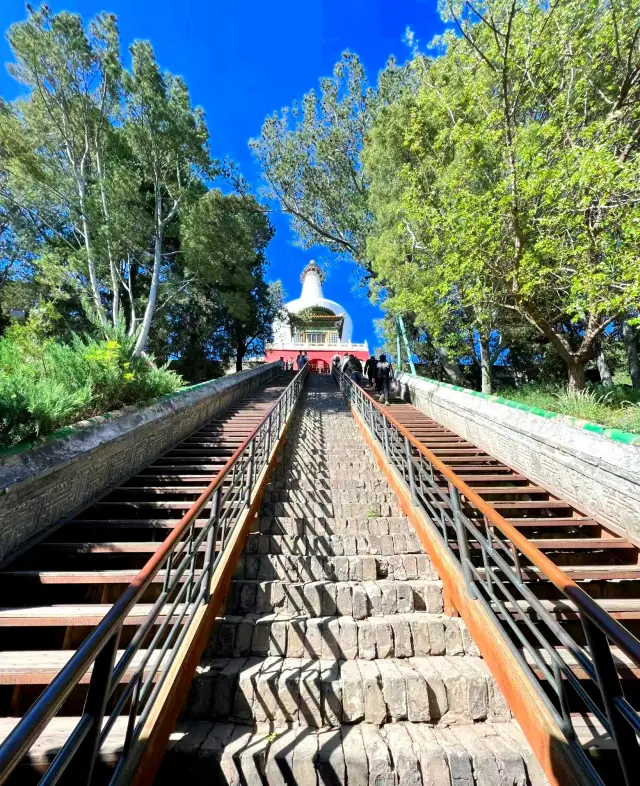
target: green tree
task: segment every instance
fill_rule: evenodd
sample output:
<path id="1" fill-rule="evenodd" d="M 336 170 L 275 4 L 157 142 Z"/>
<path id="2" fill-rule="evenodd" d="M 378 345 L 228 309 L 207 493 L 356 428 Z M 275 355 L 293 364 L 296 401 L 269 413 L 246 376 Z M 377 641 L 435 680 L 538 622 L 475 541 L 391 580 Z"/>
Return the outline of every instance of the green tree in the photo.
<path id="1" fill-rule="evenodd" d="M 634 319 L 638 320 L 638 315 L 628 314 L 623 317 L 621 326 L 621 330 L 626 352 L 627 366 L 633 387 L 640 388 L 640 355 L 638 347 L 638 339 L 637 328 Z"/>
<path id="2" fill-rule="evenodd" d="M 284 293 L 280 282 L 266 283 L 263 271 L 258 265 L 253 272 L 253 285 L 248 298 L 244 297 L 243 301 L 238 300 L 226 313 L 226 319 L 222 320 L 223 331 L 217 333 L 225 344 L 232 348 L 236 371 L 242 371 L 244 359 L 249 356 L 263 356 L 265 349 L 265 344 L 273 338 L 272 328 L 274 320 L 282 315 L 284 308 Z"/>
<path id="3" fill-rule="evenodd" d="M 318 244 L 341 256 L 354 260 L 367 269 L 366 238 L 371 220 L 368 198 L 368 184 L 359 159 L 363 143 L 380 108 L 402 89 L 407 73 L 392 60 L 380 74 L 377 90 L 369 84 L 362 64 L 356 55 L 346 52 L 335 66 L 333 77 L 321 79 L 319 95 L 312 89 L 301 100 L 266 119 L 259 138 L 251 140 L 250 145 L 262 168 L 269 198 L 292 218 L 292 225 L 302 246 L 306 248 Z"/>
<path id="4" fill-rule="evenodd" d="M 150 192 L 153 220 L 153 263 L 149 291 L 135 350 L 136 355 L 142 352 L 147 341 L 156 306 L 163 262 L 163 243 L 166 227 L 196 192 L 203 176 L 211 173 L 207 131 L 202 111 L 191 107 L 188 89 L 181 78 L 159 71 L 150 43 L 137 41 L 131 48 L 133 71 L 125 76 L 125 133 L 143 179 L 151 184 Z"/>
<path id="5" fill-rule="evenodd" d="M 271 338 L 271 325 L 284 306 L 280 284 L 268 285 L 265 279 L 266 259 L 266 248 L 273 235 L 273 229 L 263 209 L 253 197 L 242 194 L 223 194 L 218 190 L 211 190 L 193 205 L 184 221 L 182 229 L 186 266 L 195 279 L 192 286 L 199 289 L 206 287 L 209 300 L 218 304 L 215 312 L 218 325 L 211 327 L 210 347 L 214 355 L 223 360 L 235 356 L 236 370 L 241 370 L 244 357 L 251 353 L 259 354 L 263 351 L 265 342 Z"/>
<path id="6" fill-rule="evenodd" d="M 608 326 L 632 309 L 640 293 L 640 270 L 637 264 L 638 226 L 638 170 L 640 59 L 636 1 L 609 4 L 592 0 L 586 14 L 584 4 L 488 1 L 475 5 L 451 0 L 443 5 L 445 16 L 457 26 L 457 34 L 448 33 L 439 43 L 439 55 L 432 60 L 417 56 L 412 66 L 421 83 L 416 95 L 405 95 L 381 113 L 364 149 L 365 170 L 371 182 L 370 206 L 375 219 L 367 250 L 391 309 L 414 312 L 417 322 L 454 350 L 465 335 L 478 337 L 483 390 L 491 390 L 491 338 L 497 331 L 505 343 L 523 318 L 545 338 L 566 364 L 571 388 L 584 386 L 584 365 L 599 352 L 601 337 Z"/>
<path id="7" fill-rule="evenodd" d="M 0 194 L 29 217 L 38 236 L 56 236 L 65 246 L 68 257 L 81 265 L 75 274 L 78 281 L 85 277 L 93 306 L 102 323 L 106 323 L 98 237 L 102 222 L 108 222 L 109 213 L 104 185 L 106 152 L 113 115 L 118 104 L 120 70 L 118 34 L 114 15 L 100 14 L 91 22 L 86 33 L 79 15 L 63 12 L 53 15 L 46 5 L 37 11 L 30 10 L 27 20 L 11 27 L 7 35 L 16 61 L 8 66 L 11 74 L 31 91 L 25 99 L 16 101 L 8 112 L 6 105 L 0 117 L 1 144 L 6 156 L 5 169 L 7 176 Z M 115 313 L 117 316 L 117 284 L 114 263 L 110 256 L 109 261 Z"/>
<path id="8" fill-rule="evenodd" d="M 27 248 L 33 259 L 39 291 L 46 291 L 57 304 L 83 301 L 103 331 L 120 324 L 122 306 L 126 306 L 129 336 L 137 335 L 134 353 L 140 355 L 148 341 L 162 283 L 166 300 L 185 283 L 176 279 L 178 220 L 185 205 L 205 191 L 202 178 L 218 171 L 209 156 L 208 136 L 201 110 L 191 108 L 188 91 L 182 80 L 159 70 L 149 43 L 135 42 L 132 48 L 132 71 L 126 73 L 121 64 L 116 20 L 112 15 L 100 14 L 85 29 L 80 16 L 66 12 L 54 14 L 45 5 L 11 28 L 8 36 L 16 59 L 9 69 L 30 90 L 25 98 L 0 106 L 0 208 L 19 213 Z"/>
<path id="9" fill-rule="evenodd" d="M 637 0 L 567 2 L 551 5 L 534 1 L 488 0 L 477 5 L 450 0 L 444 4 L 445 17 L 454 23 L 462 38 L 448 43 L 473 71 L 478 104 L 484 110 L 483 140 L 492 140 L 500 149 L 499 189 L 486 189 L 492 221 L 509 240 L 512 250 L 500 259 L 508 285 L 509 303 L 548 340 L 567 365 L 570 388 L 584 386 L 584 365 L 594 354 L 603 331 L 638 302 L 640 277 L 637 261 L 640 118 L 640 44 Z M 567 325 L 580 325 L 579 331 L 567 329 Z"/>
<path id="10" fill-rule="evenodd" d="M 429 335 L 444 370 L 452 381 L 461 385 L 465 379 L 457 358 L 466 357 L 480 366 L 483 392 L 492 391 L 491 367 L 504 348 L 502 341 L 493 338 L 505 316 L 495 297 L 502 284 L 489 268 L 497 252 L 494 235 L 486 230 L 484 194 L 488 168 L 481 139 L 474 136 L 473 120 L 476 112 L 473 95 L 449 57 L 431 61 L 419 56 L 411 66 L 419 77 L 421 87 L 418 93 L 405 93 L 402 99 L 383 109 L 366 142 L 363 159 L 370 184 L 370 203 L 374 217 L 366 248 L 387 309 L 393 313 L 411 315 L 412 321 Z M 472 184 L 465 189 L 464 206 L 460 197 L 460 185 Z"/>

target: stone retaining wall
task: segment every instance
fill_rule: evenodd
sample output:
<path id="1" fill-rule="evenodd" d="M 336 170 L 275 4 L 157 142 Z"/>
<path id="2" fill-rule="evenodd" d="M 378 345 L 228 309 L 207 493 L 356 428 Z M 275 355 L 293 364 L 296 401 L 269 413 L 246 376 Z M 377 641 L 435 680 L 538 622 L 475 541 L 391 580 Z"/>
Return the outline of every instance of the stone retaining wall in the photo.
<path id="1" fill-rule="evenodd" d="M 604 433 L 593 433 L 577 420 L 573 425 L 570 418 L 536 414 L 524 408 L 508 406 L 488 397 L 446 384 L 405 374 L 398 374 L 404 397 L 425 414 L 462 436 L 553 493 L 566 499 L 582 512 L 624 532 L 640 545 L 640 446 L 610 438 Z"/>
<path id="2" fill-rule="evenodd" d="M 138 471 L 152 460 L 235 402 L 268 382 L 277 372 L 277 363 L 272 363 L 193 387 L 163 398 L 148 406 L 126 408 L 101 424 L 76 431 L 0 461 L 0 565 L 61 520 L 66 519 L 83 508 L 96 497 Z"/>

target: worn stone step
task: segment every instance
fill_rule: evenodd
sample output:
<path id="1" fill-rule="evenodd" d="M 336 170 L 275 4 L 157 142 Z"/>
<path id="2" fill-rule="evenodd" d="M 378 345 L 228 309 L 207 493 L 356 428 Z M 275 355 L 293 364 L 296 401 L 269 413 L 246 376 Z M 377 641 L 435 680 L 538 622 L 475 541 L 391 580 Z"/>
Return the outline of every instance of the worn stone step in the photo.
<path id="1" fill-rule="evenodd" d="M 481 658 L 469 655 L 457 656 L 440 655 L 405 659 L 349 660 L 270 657 L 218 658 L 203 663 L 192 683 L 186 709 L 187 717 L 204 719 L 223 718 L 242 723 L 264 723 L 335 727 L 345 723 L 365 722 L 381 725 L 404 720 L 445 724 L 510 719 L 510 712 L 491 674 Z"/>
<path id="2" fill-rule="evenodd" d="M 230 615 L 217 619 L 205 654 L 210 657 L 276 656 L 298 658 L 347 659 L 404 658 L 434 655 L 480 655 L 478 650 L 461 619 L 423 612 L 382 616 L 367 616 L 365 607 L 359 616 L 335 616 L 307 617 L 282 614 L 262 614 Z"/>
<path id="3" fill-rule="evenodd" d="M 308 498 L 302 501 L 264 503 L 261 507 L 261 516 L 290 517 L 298 518 L 335 517 L 367 517 L 400 516 L 400 509 L 398 501 L 390 493 L 388 501 L 371 501 L 366 499 L 359 501 L 342 501 L 334 499 L 330 502 L 319 502 Z"/>
<path id="4" fill-rule="evenodd" d="M 284 501 L 295 498 L 294 494 L 302 492 L 309 494 L 335 494 L 338 498 L 353 491 L 380 493 L 390 494 L 390 489 L 384 476 L 345 476 L 345 472 L 333 474 L 328 472 L 324 477 L 310 477 L 307 473 L 292 470 L 283 477 L 276 476 L 270 481 L 269 488 L 265 495 L 265 501 Z M 287 492 L 287 497 L 273 496 L 275 492 Z"/>
<path id="5" fill-rule="evenodd" d="M 336 476 L 338 470 L 346 468 L 351 469 L 356 468 L 365 470 L 373 477 L 380 477 L 381 473 L 374 456 L 364 445 L 358 450 L 351 450 L 348 454 L 333 451 L 330 459 L 322 454 L 322 447 L 315 448 L 316 452 L 312 454 L 308 452 L 301 455 L 294 448 L 285 452 L 281 457 L 280 465 L 286 469 L 298 472 L 304 471 L 308 474 L 310 469 L 320 467 L 326 470 L 326 475 Z M 291 434 L 291 438 L 294 442 L 297 435 Z"/>
<path id="6" fill-rule="evenodd" d="M 391 556 L 401 554 L 416 554 L 423 553 L 421 545 L 414 531 L 409 532 L 382 535 L 370 534 L 350 535 L 346 534 L 306 536 L 302 537 L 295 535 L 272 535 L 255 532 L 249 535 L 245 549 L 245 554 L 274 555 L 290 555 L 341 556 L 374 555 Z"/>
<path id="7" fill-rule="evenodd" d="M 404 722 L 381 728 L 368 724 L 346 725 L 326 730 L 299 728 L 256 729 L 239 724 L 202 721 L 187 721 L 180 724 L 172 736 L 155 782 L 156 786 L 173 786 L 177 783 L 200 782 L 213 786 L 341 786 L 491 786 L 544 786 L 546 781 L 518 725 L 513 721 L 498 723 L 486 722 L 442 728 Z"/>
<path id="8" fill-rule="evenodd" d="M 359 471 L 373 477 L 380 477 L 381 474 L 374 457 L 363 449 L 359 451 L 351 451 L 349 455 L 334 453 L 330 458 L 317 456 L 312 457 L 306 456 L 302 457 L 290 453 L 284 456 L 280 466 L 287 472 L 297 472 L 312 476 L 316 475 L 323 478 L 339 476 L 340 472 L 344 473 L 343 476 L 353 477 L 357 476 L 355 471 Z"/>
<path id="9" fill-rule="evenodd" d="M 280 580 L 292 582 L 309 581 L 373 581 L 383 579 L 402 581 L 413 580 L 429 580 L 437 578 L 437 574 L 428 556 L 424 553 L 414 554 L 403 553 L 389 556 L 366 554 L 350 556 L 305 556 L 293 554 L 243 554 L 240 558 L 233 575 L 234 579 L 271 580 Z"/>
<path id="10" fill-rule="evenodd" d="M 443 613 L 442 583 L 438 580 L 392 581 L 388 580 L 335 582 L 331 581 L 305 582 L 294 582 L 278 580 L 265 581 L 241 579 L 231 581 L 226 610 L 228 614 L 261 613 L 281 612 L 291 615 L 314 616 L 348 615 L 346 616 L 360 616 L 358 609 L 366 608 L 366 616 L 380 616 L 417 611 L 424 611 L 434 614 Z"/>
<path id="11" fill-rule="evenodd" d="M 261 515 L 256 524 L 256 530 L 264 534 L 279 535 L 296 535 L 302 537 L 307 537 L 333 535 L 374 535 L 403 534 L 408 537 L 415 532 L 407 519 L 401 516 L 386 517 L 368 516 L 338 518 L 316 517 L 280 517 Z"/>
<path id="12" fill-rule="evenodd" d="M 285 503 L 294 503 L 305 505 L 311 501 L 320 504 L 329 504 L 351 502 L 359 502 L 372 505 L 378 502 L 396 502 L 395 494 L 387 487 L 373 489 L 365 486 L 365 481 L 345 481 L 345 486 L 339 488 L 323 487 L 317 484 L 306 488 L 293 488 L 289 484 L 287 488 L 271 489 L 264 494 L 264 504 Z"/>

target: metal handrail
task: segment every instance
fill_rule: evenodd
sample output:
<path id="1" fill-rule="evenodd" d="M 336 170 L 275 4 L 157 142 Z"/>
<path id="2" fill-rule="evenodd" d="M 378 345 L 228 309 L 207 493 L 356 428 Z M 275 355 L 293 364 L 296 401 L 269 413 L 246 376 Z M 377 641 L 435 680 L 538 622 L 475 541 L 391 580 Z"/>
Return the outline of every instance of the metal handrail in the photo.
<path id="1" fill-rule="evenodd" d="M 604 784 L 579 744 L 568 708 L 566 690 L 569 685 L 589 711 L 594 714 L 614 740 L 624 778 L 628 786 L 637 781 L 634 770 L 639 752 L 640 715 L 625 699 L 611 650 L 611 642 L 640 668 L 640 641 L 603 609 L 598 603 L 470 487 L 390 413 L 347 376 L 334 368 L 333 373 L 345 397 L 356 409 L 372 436 L 380 445 L 387 458 L 398 470 L 410 492 L 413 504 L 423 509 L 442 543 L 460 565 L 469 597 L 482 602 L 543 699 L 556 718 L 565 735 L 596 783 Z M 528 570 L 520 563 L 524 557 L 569 600 L 574 603 L 583 627 L 587 648 L 578 643 L 548 611 L 527 585 L 523 574 Z M 556 642 L 567 649 L 598 689 L 601 701 L 595 701 L 581 685 L 570 664 L 563 661 L 556 648 Z M 549 698 L 533 668 L 522 655 L 519 648 L 527 650 L 555 693 L 555 700 Z M 468 518 L 463 509 L 462 498 L 482 516 L 482 521 Z M 519 606 L 522 599 L 532 610 L 532 616 Z M 474 562 L 473 556 L 481 557 L 481 567 Z M 524 624 L 525 632 L 517 625 L 516 620 Z"/>
<path id="2" fill-rule="evenodd" d="M 53 786 L 71 765 L 75 784 L 89 784 L 98 754 L 117 718 L 129 703 L 127 734 L 123 752 L 111 782 L 115 783 L 168 672 L 168 667 L 189 630 L 189 623 L 197 609 L 208 601 L 212 576 L 238 521 L 251 504 L 254 483 L 265 466 L 299 398 L 308 370 L 306 364 L 295 376 L 257 425 L 235 451 L 101 621 L 93 630 L 0 746 L 0 784 L 4 783 L 93 664 L 93 669 L 82 716 L 42 777 L 40 784 Z M 121 657 L 116 661 L 121 629 L 128 615 L 163 566 L 165 570 L 163 590 Z M 123 692 L 110 713 L 106 712 L 107 705 L 136 654 L 147 640 L 160 617 L 164 617 Z M 195 524 L 198 518 L 210 504 L 208 522 L 198 534 Z M 206 539 L 204 558 L 200 567 L 197 563 Z M 154 677 L 161 667 L 160 677 L 154 682 Z"/>

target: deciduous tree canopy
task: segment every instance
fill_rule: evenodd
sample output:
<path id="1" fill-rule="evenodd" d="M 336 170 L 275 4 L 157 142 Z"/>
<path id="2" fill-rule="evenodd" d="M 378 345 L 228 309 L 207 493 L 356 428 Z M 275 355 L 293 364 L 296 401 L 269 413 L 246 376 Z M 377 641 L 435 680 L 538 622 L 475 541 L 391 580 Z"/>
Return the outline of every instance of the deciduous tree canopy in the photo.
<path id="1" fill-rule="evenodd" d="M 24 98 L 0 106 L 0 327 L 8 322 L 7 309 L 13 306 L 46 314 L 47 330 L 68 342 L 75 331 L 112 336 L 122 330 L 134 355 L 149 353 L 182 367 L 190 379 L 201 379 L 205 369 L 217 369 L 233 356 L 239 365 L 269 338 L 272 314 L 280 307 L 281 291 L 266 284 L 266 248 L 274 233 L 263 207 L 251 196 L 235 193 L 229 174 L 233 164 L 212 158 L 204 112 L 192 105 L 188 87 L 181 78 L 162 70 L 149 42 L 136 41 L 130 46 L 131 67 L 124 68 L 116 17 L 100 13 L 86 27 L 78 14 L 54 12 L 43 6 L 9 29 L 8 36 L 14 58 L 8 69 L 27 89 Z"/>
<path id="2" fill-rule="evenodd" d="M 443 0 L 440 10 L 450 29 L 425 53 L 416 50 L 404 68 L 393 63 L 381 73 L 377 89 L 368 86 L 358 60 L 349 54 L 338 64 L 334 79 L 322 82 L 322 100 L 310 92 L 301 105 L 266 121 L 261 139 L 253 144 L 274 197 L 291 216 L 303 243 L 323 243 L 334 251 L 345 250 L 370 273 L 372 293 L 390 314 L 405 314 L 421 335 L 426 333 L 443 369 L 457 382 L 466 363 L 479 366 L 482 389 L 491 392 L 494 363 L 511 363 L 525 334 L 529 337 L 531 367 L 541 367 L 550 349 L 565 366 L 570 388 L 583 388 L 587 363 L 596 361 L 603 383 L 608 384 L 602 345 L 624 334 L 632 382 L 640 382 L 635 324 L 640 293 L 639 237 L 640 225 L 640 7 L 638 0 L 564 0 L 551 4 L 533 0 Z"/>

